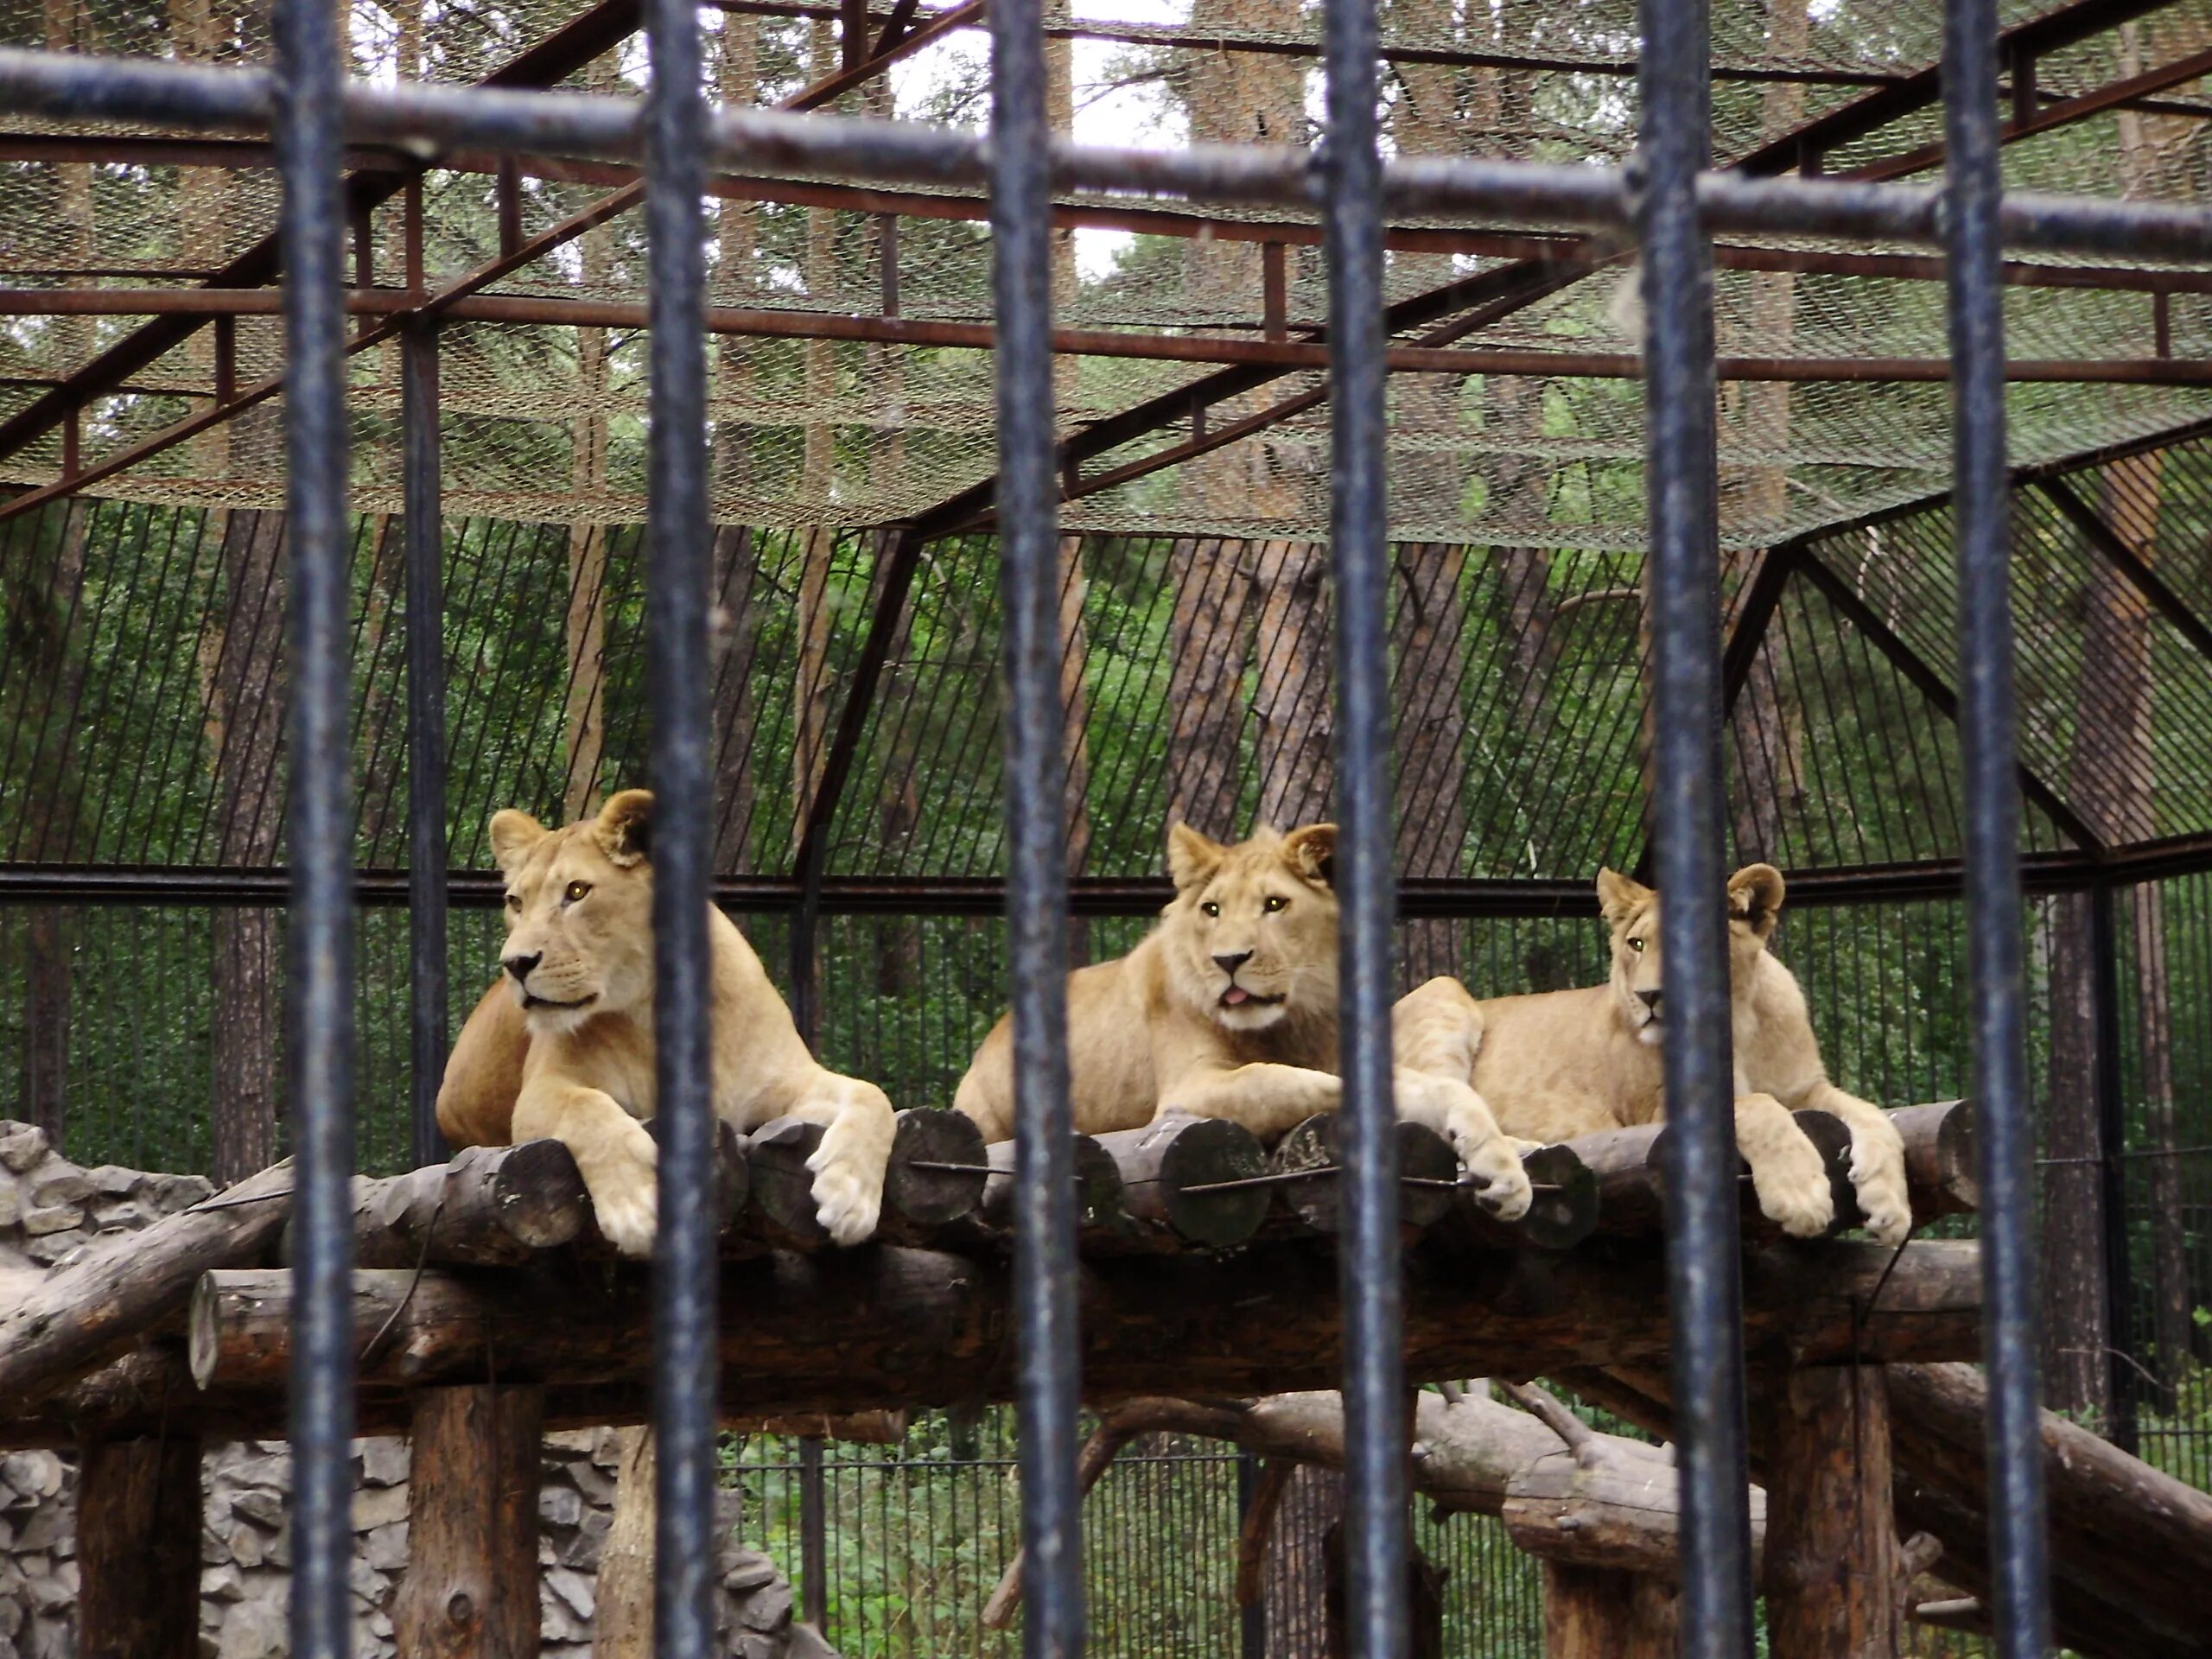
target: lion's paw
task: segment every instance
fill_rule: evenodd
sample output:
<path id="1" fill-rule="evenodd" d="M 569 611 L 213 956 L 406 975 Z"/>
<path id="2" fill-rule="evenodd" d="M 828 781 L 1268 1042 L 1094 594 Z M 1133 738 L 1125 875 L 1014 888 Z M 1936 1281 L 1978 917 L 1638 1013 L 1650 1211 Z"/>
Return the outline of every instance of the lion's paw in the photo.
<path id="1" fill-rule="evenodd" d="M 1763 1213 L 1794 1237 L 1816 1237 L 1824 1234 L 1834 1220 L 1834 1201 L 1827 1170 L 1817 1147 L 1801 1133 L 1792 1133 L 1752 1164 L 1753 1186 Z"/>
<path id="2" fill-rule="evenodd" d="M 867 1161 L 841 1144 L 833 1128 L 810 1159 L 807 1166 L 816 1174 L 811 1189 L 818 1219 L 833 1241 L 841 1246 L 864 1243 L 874 1233 L 880 1218 L 882 1180 L 881 1167 L 868 1168 Z"/>
<path id="3" fill-rule="evenodd" d="M 657 1231 L 657 1146 L 643 1125 L 629 1120 L 610 1145 L 596 1147 L 587 1160 L 579 1160 L 601 1234 L 621 1253 L 639 1259 L 651 1256 Z"/>
<path id="4" fill-rule="evenodd" d="M 1549 1143 L 1507 1135 L 1503 1137 L 1520 1158 L 1524 1159 L 1542 1149 Z"/>
<path id="5" fill-rule="evenodd" d="M 1910 1236 L 1912 1224 L 1902 1139 L 1894 1127 L 1885 1121 L 1879 1128 L 1853 1123 L 1850 1175 L 1864 1218 L 1863 1230 L 1874 1243 L 1890 1247 L 1901 1243 Z"/>
<path id="6" fill-rule="evenodd" d="M 1532 1201 L 1532 1190 L 1518 1150 L 1520 1144 L 1499 1134 L 1491 1134 L 1473 1144 L 1462 1143 L 1457 1147 L 1462 1164 L 1476 1181 L 1478 1201 L 1486 1211 L 1506 1222 L 1516 1221 L 1527 1214 Z"/>

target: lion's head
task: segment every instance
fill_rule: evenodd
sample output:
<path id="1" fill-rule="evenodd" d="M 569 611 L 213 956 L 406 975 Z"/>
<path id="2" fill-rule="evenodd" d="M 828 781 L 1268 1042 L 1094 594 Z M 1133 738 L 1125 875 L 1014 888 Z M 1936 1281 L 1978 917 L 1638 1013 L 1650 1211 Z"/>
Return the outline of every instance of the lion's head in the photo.
<path id="1" fill-rule="evenodd" d="M 1338 903 L 1332 887 L 1335 825 L 1308 825 L 1284 835 L 1263 827 L 1245 842 L 1224 846 L 1179 823 L 1168 833 L 1168 865 L 1177 894 L 1163 912 L 1161 932 L 1173 988 L 1194 1007 L 1228 1029 L 1257 1033 L 1291 1017 L 1334 1017 L 1337 1005 Z"/>
<path id="2" fill-rule="evenodd" d="M 1597 883 L 1601 911 L 1611 931 L 1611 986 L 1624 1020 L 1641 1042 L 1656 1046 L 1664 1032 L 1659 895 L 1653 889 L 1609 869 L 1601 870 Z M 1739 869 L 1729 880 L 1726 889 L 1732 979 L 1740 985 L 1775 931 L 1784 894 L 1784 880 L 1775 868 L 1760 862 Z"/>
<path id="3" fill-rule="evenodd" d="M 613 795 L 597 816 L 552 831 L 518 810 L 501 810 L 489 823 L 490 844 L 506 883 L 504 966 L 528 1023 L 539 1031 L 570 1030 L 594 1015 L 634 1008 L 650 998 L 653 986 L 652 878 L 647 857 L 653 801 L 648 791 L 632 790 Z"/>

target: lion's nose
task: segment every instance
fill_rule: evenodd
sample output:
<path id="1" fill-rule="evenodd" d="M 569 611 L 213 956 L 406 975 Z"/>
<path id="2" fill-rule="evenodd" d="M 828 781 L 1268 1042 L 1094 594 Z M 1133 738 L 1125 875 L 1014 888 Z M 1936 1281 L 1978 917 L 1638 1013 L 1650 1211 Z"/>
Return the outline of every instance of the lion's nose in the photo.
<path id="1" fill-rule="evenodd" d="M 1243 963 L 1250 959 L 1253 952 L 1249 950 L 1231 953 L 1216 954 L 1211 958 L 1224 972 L 1232 976 Z"/>
<path id="2" fill-rule="evenodd" d="M 1637 995 L 1653 1015 L 1660 1013 L 1663 990 L 1657 988 L 1638 991 Z"/>
<path id="3" fill-rule="evenodd" d="M 536 954 L 507 956 L 504 960 L 504 966 L 518 983 L 526 982 L 528 976 L 542 961 L 542 953 Z"/>

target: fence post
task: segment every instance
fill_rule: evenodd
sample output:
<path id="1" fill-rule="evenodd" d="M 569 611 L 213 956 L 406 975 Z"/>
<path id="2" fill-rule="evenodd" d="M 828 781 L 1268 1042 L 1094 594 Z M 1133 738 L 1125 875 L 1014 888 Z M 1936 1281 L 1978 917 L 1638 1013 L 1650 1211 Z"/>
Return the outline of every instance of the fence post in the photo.
<path id="1" fill-rule="evenodd" d="M 84 1450 L 77 1491 L 78 1639 L 79 1651 L 99 1659 L 171 1659 L 196 1651 L 200 1632 L 200 1445 L 194 1435 L 174 1439 L 95 1443 Z"/>
<path id="2" fill-rule="evenodd" d="M 1897 1544 L 1893 1509 L 1890 1423 L 1885 1371 L 1879 1365 L 1783 1368 L 1776 1374 L 1767 1481 L 1767 1533 L 1764 1559 L 1769 1635 L 1774 1651 L 1794 1659 L 1893 1659 L 1898 1649 Z"/>
<path id="3" fill-rule="evenodd" d="M 530 1659 L 539 1652 L 540 1621 L 537 1545 L 543 1391 L 534 1387 L 470 1385 L 424 1389 L 415 1396 L 411 1431 L 408 1568 L 392 1611 L 398 1651 L 412 1659 Z"/>

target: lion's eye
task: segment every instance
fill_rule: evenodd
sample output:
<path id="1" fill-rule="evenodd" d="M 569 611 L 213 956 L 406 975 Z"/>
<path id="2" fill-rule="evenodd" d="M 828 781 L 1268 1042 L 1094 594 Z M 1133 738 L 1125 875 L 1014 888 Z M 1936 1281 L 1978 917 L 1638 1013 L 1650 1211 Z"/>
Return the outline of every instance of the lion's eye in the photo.
<path id="1" fill-rule="evenodd" d="M 1209 918 L 1217 918 L 1220 913 L 1220 906 L 1217 902 L 1205 901 L 1200 907 L 1203 913 Z"/>
<path id="2" fill-rule="evenodd" d="M 505 907 L 511 911 L 518 911 L 521 907 L 521 901 L 518 895 L 510 893 L 505 897 Z"/>
<path id="3" fill-rule="evenodd" d="M 572 903 L 581 900 L 593 889 L 588 882 L 579 880 L 569 882 L 564 892 L 564 900 Z"/>
<path id="4" fill-rule="evenodd" d="M 1632 950 L 1638 953 L 1642 953 L 1645 947 L 1645 942 L 1643 938 L 1638 937 L 1629 938 L 1626 942 Z"/>
<path id="5" fill-rule="evenodd" d="M 1277 913 L 1287 908 L 1289 902 L 1288 899 L 1277 895 L 1270 895 L 1264 899 L 1263 909 L 1267 913 Z"/>

